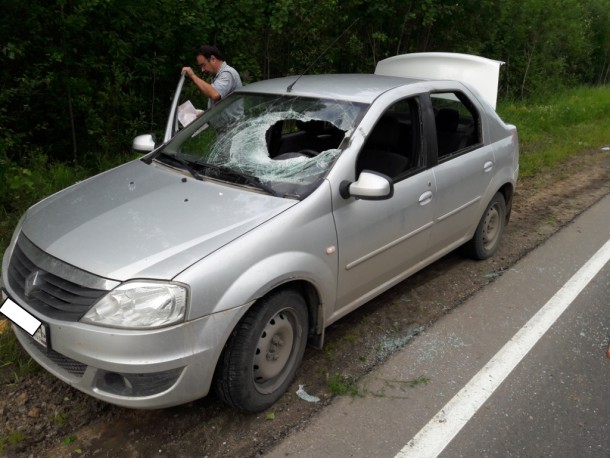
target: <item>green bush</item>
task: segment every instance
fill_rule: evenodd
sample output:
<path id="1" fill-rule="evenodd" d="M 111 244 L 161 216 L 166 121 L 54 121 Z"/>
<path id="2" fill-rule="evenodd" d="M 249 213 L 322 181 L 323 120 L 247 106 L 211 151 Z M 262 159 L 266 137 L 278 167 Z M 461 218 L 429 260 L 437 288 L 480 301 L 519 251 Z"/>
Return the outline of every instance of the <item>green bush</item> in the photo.
<path id="1" fill-rule="evenodd" d="M 4 184 L 0 188 L 0 255 L 9 243 L 13 231 L 21 215 L 32 205 L 43 198 L 86 178 L 104 170 L 108 169 L 135 157 L 134 153 L 126 153 L 112 157 L 100 158 L 95 162 L 86 167 L 59 161 L 52 161 L 42 152 L 38 151 L 30 154 L 28 160 L 21 163 L 11 160 L 6 157 L 0 158 L 0 183 Z"/>

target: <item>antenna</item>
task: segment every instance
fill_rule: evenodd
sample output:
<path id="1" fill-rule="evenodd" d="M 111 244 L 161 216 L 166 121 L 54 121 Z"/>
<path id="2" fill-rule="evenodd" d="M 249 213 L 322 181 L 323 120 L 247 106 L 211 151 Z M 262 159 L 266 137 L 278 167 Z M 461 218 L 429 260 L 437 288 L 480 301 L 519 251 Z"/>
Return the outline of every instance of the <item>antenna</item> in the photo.
<path id="1" fill-rule="evenodd" d="M 289 94 L 292 91 L 293 87 L 303 75 L 307 73 L 320 59 L 324 55 L 325 55 L 332 46 L 334 46 L 336 42 L 342 38 L 348 31 L 350 29 L 359 21 L 359 18 L 356 18 L 329 46 L 321 53 L 318 56 L 297 78 L 294 82 L 289 85 L 286 90 Z"/>

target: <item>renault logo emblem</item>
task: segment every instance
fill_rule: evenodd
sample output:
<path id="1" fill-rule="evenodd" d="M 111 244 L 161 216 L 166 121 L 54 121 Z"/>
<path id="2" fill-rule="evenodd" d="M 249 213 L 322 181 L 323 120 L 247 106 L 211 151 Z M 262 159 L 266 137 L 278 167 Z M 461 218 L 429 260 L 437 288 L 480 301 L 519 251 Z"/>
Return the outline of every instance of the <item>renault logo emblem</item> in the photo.
<path id="1" fill-rule="evenodd" d="M 40 289 L 40 286 L 44 283 L 44 279 L 45 273 L 37 270 L 29 274 L 26 278 L 24 288 L 25 296 L 29 298 L 35 292 Z"/>

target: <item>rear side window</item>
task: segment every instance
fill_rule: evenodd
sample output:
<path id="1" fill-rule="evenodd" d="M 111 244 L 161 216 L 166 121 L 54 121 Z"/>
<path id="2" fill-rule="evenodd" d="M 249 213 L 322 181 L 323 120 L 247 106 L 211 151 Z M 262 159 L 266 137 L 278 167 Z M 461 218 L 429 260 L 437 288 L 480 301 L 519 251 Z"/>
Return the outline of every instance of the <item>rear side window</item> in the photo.
<path id="1" fill-rule="evenodd" d="M 472 147 L 482 143 L 479 113 L 463 94 L 458 92 L 431 93 L 431 100 L 435 116 L 436 133 L 438 152 L 438 162 L 443 162 L 468 150 Z"/>

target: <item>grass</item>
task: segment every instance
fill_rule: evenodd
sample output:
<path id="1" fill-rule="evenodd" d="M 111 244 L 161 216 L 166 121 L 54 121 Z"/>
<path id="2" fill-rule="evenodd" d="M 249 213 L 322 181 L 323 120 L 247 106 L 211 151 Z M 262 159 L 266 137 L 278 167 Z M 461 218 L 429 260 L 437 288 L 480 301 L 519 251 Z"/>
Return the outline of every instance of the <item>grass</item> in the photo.
<path id="1" fill-rule="evenodd" d="M 327 383 L 327 387 L 331 395 L 336 396 L 341 396 L 348 395 L 352 397 L 356 397 L 361 395 L 356 384 L 356 380 L 351 377 L 343 376 L 339 373 L 335 373 L 328 378 Z"/>
<path id="2" fill-rule="evenodd" d="M 61 441 L 63 445 L 69 445 L 77 440 L 77 436 L 73 435 L 71 435 L 65 438 Z"/>
<path id="3" fill-rule="evenodd" d="M 430 382 L 430 378 L 427 377 L 423 375 L 415 379 L 407 381 L 409 387 L 414 388 L 421 385 L 426 385 Z"/>
<path id="4" fill-rule="evenodd" d="M 529 177 L 553 168 L 569 158 L 591 150 L 610 145 L 610 132 L 608 128 L 610 122 L 610 87 L 580 87 L 556 94 L 553 98 L 540 102 L 501 103 L 497 111 L 506 122 L 517 125 L 521 150 L 520 161 L 520 176 Z"/>
<path id="5" fill-rule="evenodd" d="M 7 446 L 18 444 L 26 439 L 25 435 L 19 431 L 13 431 L 5 435 L 0 436 L 0 452 L 4 451 Z"/>
<path id="6" fill-rule="evenodd" d="M 26 377 L 40 371 L 40 367 L 28 356 L 18 343 L 9 325 L 5 325 L 6 327 L 0 331 L 0 385 L 13 384 L 17 384 Z"/>
<path id="7" fill-rule="evenodd" d="M 58 414 L 54 414 L 51 419 L 52 421 L 55 425 L 62 425 L 66 423 L 67 421 L 67 415 L 62 413 L 56 413 Z"/>

